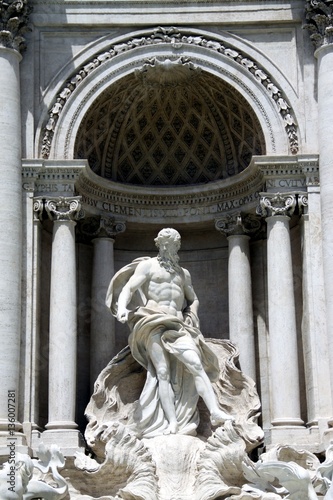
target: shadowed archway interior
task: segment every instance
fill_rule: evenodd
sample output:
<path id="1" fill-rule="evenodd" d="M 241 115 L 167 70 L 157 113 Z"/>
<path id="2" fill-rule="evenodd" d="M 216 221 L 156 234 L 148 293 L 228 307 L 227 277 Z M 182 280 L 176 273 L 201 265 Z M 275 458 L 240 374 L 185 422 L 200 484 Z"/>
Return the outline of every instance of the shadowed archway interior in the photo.
<path id="1" fill-rule="evenodd" d="M 139 185 L 172 186 L 205 183 L 227 178 L 241 172 L 248 166 L 253 155 L 265 154 L 264 136 L 258 120 L 244 97 L 230 85 L 217 77 L 200 70 L 189 63 L 158 62 L 155 58 L 142 68 L 112 85 L 102 93 L 87 112 L 78 132 L 75 147 L 75 157 L 88 159 L 91 168 L 96 174 L 116 182 Z"/>

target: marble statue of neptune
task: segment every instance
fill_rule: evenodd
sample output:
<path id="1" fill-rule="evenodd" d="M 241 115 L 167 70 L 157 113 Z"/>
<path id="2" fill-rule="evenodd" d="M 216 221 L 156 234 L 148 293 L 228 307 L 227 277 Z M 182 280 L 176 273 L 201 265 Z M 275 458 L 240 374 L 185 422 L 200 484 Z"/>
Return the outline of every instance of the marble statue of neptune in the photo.
<path id="1" fill-rule="evenodd" d="M 176 230 L 169 228 L 162 229 L 154 241 L 160 252 L 157 257 L 143 257 L 134 261 L 120 270 L 111 281 L 107 297 L 107 304 L 116 318 L 123 323 L 127 322 L 130 329 L 129 344 L 132 355 L 147 371 L 146 381 L 135 412 L 135 421 L 142 437 L 151 437 L 162 434 L 195 434 L 199 421 L 197 406 L 199 395 L 203 399 L 209 411 L 212 424 L 219 425 L 234 418 L 221 410 L 219 406 L 211 383 L 219 378 L 218 359 L 206 343 L 199 329 L 198 310 L 199 302 L 192 285 L 190 273 L 179 265 L 178 253 L 182 239 Z"/>

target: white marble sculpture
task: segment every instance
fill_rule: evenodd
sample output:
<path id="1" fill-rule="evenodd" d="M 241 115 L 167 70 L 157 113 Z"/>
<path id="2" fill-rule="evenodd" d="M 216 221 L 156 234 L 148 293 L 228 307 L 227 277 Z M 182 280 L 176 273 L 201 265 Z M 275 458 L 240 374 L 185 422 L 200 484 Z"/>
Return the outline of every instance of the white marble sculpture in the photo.
<path id="1" fill-rule="evenodd" d="M 160 231 L 155 241 L 159 251 L 158 257 L 139 259 L 119 271 L 112 280 L 107 295 L 107 304 L 120 322 L 128 322 L 131 332 L 129 340 L 132 355 L 147 371 L 147 381 L 140 397 L 137 412 L 137 419 L 143 438 L 168 433 L 194 434 L 198 423 L 197 401 L 200 395 L 205 402 L 213 425 L 221 424 L 234 418 L 220 409 L 210 381 L 217 381 L 219 374 L 218 362 L 214 352 L 207 346 L 199 329 L 198 308 L 199 303 L 192 286 L 191 277 L 188 271 L 179 266 L 178 251 L 180 247 L 180 235 L 176 230 L 168 228 Z"/>
<path id="2" fill-rule="evenodd" d="M 66 481 L 58 472 L 58 468 L 63 468 L 65 464 L 65 460 L 58 446 L 52 444 L 49 448 L 41 444 L 38 450 L 38 454 L 39 460 L 31 459 L 29 455 L 25 454 L 17 453 L 15 457 L 4 464 L 3 468 L 0 472 L 0 496 L 1 500 L 31 500 L 35 499 L 52 500 L 60 500 L 66 498 L 68 491 L 68 485 Z"/>
<path id="3" fill-rule="evenodd" d="M 129 345 L 111 360 L 96 380 L 93 394 L 86 410 L 88 421 L 85 437 L 93 456 L 77 454 L 74 468 L 66 470 L 70 499 L 142 500 L 270 500 L 287 498 L 294 500 L 333 500 L 331 483 L 333 467 L 332 450 L 328 449 L 325 463 L 321 464 L 315 455 L 286 446 L 280 446 L 262 455 L 256 463 L 250 459 L 249 452 L 263 442 L 263 433 L 256 421 L 259 413 L 260 403 L 253 380 L 242 373 L 238 366 L 238 351 L 230 341 L 204 338 L 199 329 L 198 300 L 193 289 L 189 273 L 178 265 L 179 234 L 173 229 L 161 230 L 155 241 L 159 249 L 159 257 L 138 259 L 119 271 L 111 281 L 107 297 L 107 305 L 121 322 L 127 321 L 130 328 Z"/>
<path id="4" fill-rule="evenodd" d="M 263 433 L 256 421 L 259 414 L 260 404 L 254 381 L 243 374 L 238 367 L 238 351 L 232 343 L 226 340 L 205 339 L 199 329 L 198 300 L 192 287 L 190 273 L 178 265 L 179 233 L 172 229 L 161 230 L 155 241 L 159 249 L 159 257 L 138 259 L 119 271 L 111 282 L 107 297 L 107 304 L 120 321 L 127 321 L 130 328 L 129 346 L 112 359 L 96 380 L 93 394 L 86 410 L 88 421 L 85 438 L 95 458 L 79 454 L 76 460 L 76 472 L 69 472 L 72 491 L 71 498 L 80 498 L 79 492 L 86 498 L 93 498 L 97 495 L 110 499 L 118 498 L 152 500 L 211 500 L 227 494 L 239 493 L 244 480 L 242 465 L 248 453 L 263 441 Z"/>

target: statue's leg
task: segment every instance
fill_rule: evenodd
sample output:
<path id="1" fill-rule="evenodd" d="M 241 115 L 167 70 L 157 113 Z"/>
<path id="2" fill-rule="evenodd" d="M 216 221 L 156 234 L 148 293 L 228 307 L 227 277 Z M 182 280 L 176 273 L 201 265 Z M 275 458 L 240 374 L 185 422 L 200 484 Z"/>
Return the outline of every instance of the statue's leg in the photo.
<path id="1" fill-rule="evenodd" d="M 194 377 L 195 386 L 199 396 L 201 396 L 210 412 L 211 421 L 213 425 L 221 424 L 228 420 L 234 420 L 234 418 L 221 410 L 219 407 L 212 385 L 202 365 L 200 358 L 196 352 L 192 350 L 186 350 L 176 355 L 179 360 L 184 364 Z"/>
<path id="2" fill-rule="evenodd" d="M 159 395 L 162 408 L 169 423 L 168 433 L 177 433 L 178 427 L 174 403 L 174 394 L 170 382 L 170 365 L 168 355 L 163 348 L 160 338 L 160 335 L 153 335 L 149 340 L 147 347 L 151 360 L 155 368 L 158 381 Z"/>

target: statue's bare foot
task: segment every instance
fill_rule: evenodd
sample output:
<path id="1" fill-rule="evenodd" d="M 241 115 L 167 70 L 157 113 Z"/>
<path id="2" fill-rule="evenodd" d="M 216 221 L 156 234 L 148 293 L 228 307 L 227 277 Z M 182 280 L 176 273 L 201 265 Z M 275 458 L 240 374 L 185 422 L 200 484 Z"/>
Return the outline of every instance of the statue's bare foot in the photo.
<path id="1" fill-rule="evenodd" d="M 217 410 L 219 411 L 212 412 L 210 418 L 211 422 L 213 426 L 221 425 L 225 423 L 225 421 L 230 420 L 228 421 L 233 421 L 235 420 L 233 416 L 229 415 L 221 410 Z"/>
<path id="2" fill-rule="evenodd" d="M 178 431 L 178 423 L 176 422 L 171 422 L 169 425 L 169 426 L 164 433 L 165 434 L 176 434 Z"/>

